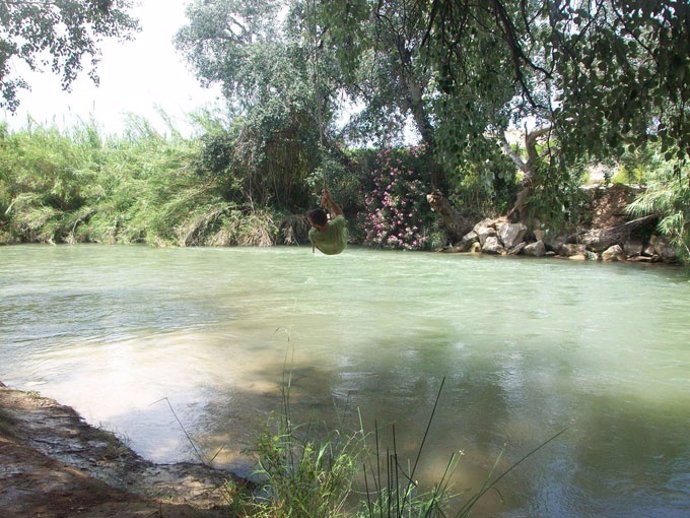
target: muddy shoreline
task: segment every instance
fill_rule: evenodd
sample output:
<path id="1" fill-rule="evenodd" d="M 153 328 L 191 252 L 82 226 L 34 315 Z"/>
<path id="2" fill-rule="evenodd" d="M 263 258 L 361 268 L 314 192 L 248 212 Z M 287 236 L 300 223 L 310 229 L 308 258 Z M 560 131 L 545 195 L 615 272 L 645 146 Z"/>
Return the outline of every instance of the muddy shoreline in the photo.
<path id="1" fill-rule="evenodd" d="M 147 517 L 164 516 L 169 518 L 230 516 L 231 487 L 245 483 L 229 472 L 194 463 L 155 464 L 140 457 L 112 433 L 92 427 L 83 420 L 75 410 L 37 393 L 15 390 L 0 383 L 0 506 L 3 518 L 26 517 Z"/>

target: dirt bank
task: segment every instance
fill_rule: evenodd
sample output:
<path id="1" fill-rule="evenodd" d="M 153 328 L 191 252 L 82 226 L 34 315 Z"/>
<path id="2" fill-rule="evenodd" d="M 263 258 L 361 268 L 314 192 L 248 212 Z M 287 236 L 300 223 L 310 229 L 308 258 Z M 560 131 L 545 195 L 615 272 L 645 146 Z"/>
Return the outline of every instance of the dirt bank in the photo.
<path id="1" fill-rule="evenodd" d="M 32 392 L 13 390 L 0 383 L 0 514 L 3 518 L 50 517 L 154 517 L 163 516 L 168 518 L 229 516 L 227 481 L 242 483 L 229 473 L 201 465 L 186 463 L 159 465 L 142 459 L 112 434 L 88 425 L 73 409 Z"/>

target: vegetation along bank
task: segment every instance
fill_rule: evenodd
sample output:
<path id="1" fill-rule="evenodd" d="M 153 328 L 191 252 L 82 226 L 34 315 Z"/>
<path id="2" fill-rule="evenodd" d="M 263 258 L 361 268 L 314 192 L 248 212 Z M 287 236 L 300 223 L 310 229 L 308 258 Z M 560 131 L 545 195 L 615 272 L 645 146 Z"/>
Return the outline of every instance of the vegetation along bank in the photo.
<path id="1" fill-rule="evenodd" d="M 408 249 L 475 249 L 473 230 L 482 251 L 545 254 L 688 261 L 690 237 L 690 113 L 690 5 L 672 0 L 645 1 L 603 0 L 591 3 L 499 1 L 371 2 L 364 0 L 263 2 L 194 0 L 173 43 L 201 83 L 220 85 L 227 110 L 190 115 L 198 129 L 188 138 L 171 126 L 162 133 L 134 114 L 122 136 L 104 136 L 95 123 L 65 130 L 31 124 L 16 132 L 0 129 L 0 242 L 88 242 L 194 246 L 267 245 L 305 243 L 304 211 L 315 204 L 326 185 L 349 217 L 353 242 L 368 246 Z M 10 43 L 29 37 L 31 45 L 8 45 L 8 58 L 35 65 L 42 50 L 50 54 L 66 88 L 82 70 L 81 57 L 90 55 L 97 64 L 99 36 L 130 38 L 138 27 L 127 2 L 46 5 L 52 16 L 35 16 L 35 7 L 18 2 L 2 7 L 9 28 L 29 26 L 36 30 L 7 33 Z M 588 185 L 626 184 L 636 189 L 614 226 L 598 227 Z M 28 86 L 15 68 L 0 76 L 0 106 L 13 111 L 19 103 L 18 91 Z M 522 226 L 500 229 L 503 222 Z"/>

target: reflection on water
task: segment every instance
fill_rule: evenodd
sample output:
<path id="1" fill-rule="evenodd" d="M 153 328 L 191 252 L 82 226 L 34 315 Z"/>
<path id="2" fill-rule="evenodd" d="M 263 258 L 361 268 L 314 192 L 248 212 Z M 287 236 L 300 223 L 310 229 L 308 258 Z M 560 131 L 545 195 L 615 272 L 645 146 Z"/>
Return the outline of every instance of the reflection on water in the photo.
<path id="1" fill-rule="evenodd" d="M 501 451 L 505 452 L 499 468 L 505 468 L 562 428 L 568 431 L 500 482 L 501 496 L 488 494 L 478 514 L 509 516 L 680 516 L 690 512 L 690 376 L 690 324 L 690 282 L 674 269 L 558 261 L 351 250 L 335 258 L 312 255 L 308 249 L 160 249 L 92 246 L 60 247 L 0 247 L 0 379 L 13 387 L 36 390 L 76 408 L 88 421 L 119 432 L 145 457 L 163 462 L 193 459 L 193 452 L 164 397 L 189 432 L 211 453 L 223 448 L 217 459 L 224 465 L 238 469 L 248 466 L 246 451 L 271 414 L 281 411 L 281 381 L 291 371 L 291 410 L 294 421 L 315 421 L 325 429 L 335 425 L 355 430 L 360 414 L 368 431 L 377 424 L 386 441 L 395 423 L 398 450 L 411 457 L 421 438 L 442 379 L 447 378 L 419 474 L 422 481 L 437 477 L 453 451 L 465 452 L 453 486 L 459 491 L 475 491 Z"/>

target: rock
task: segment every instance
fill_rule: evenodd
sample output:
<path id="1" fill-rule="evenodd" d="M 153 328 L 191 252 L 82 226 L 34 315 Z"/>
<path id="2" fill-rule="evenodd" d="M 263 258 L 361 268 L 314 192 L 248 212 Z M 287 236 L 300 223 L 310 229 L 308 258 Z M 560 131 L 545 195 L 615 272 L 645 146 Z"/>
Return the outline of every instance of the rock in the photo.
<path id="1" fill-rule="evenodd" d="M 521 223 L 502 223 L 498 229 L 498 235 L 503 245 L 506 249 L 510 249 L 522 241 L 527 231 L 527 227 Z"/>
<path id="2" fill-rule="evenodd" d="M 491 235 L 487 237 L 485 242 L 481 248 L 482 253 L 493 254 L 501 254 L 505 251 L 504 247 L 500 243 L 498 237 L 495 235 Z"/>
<path id="3" fill-rule="evenodd" d="M 478 241 L 473 243 L 470 249 L 470 252 L 473 253 L 479 254 L 482 250 L 482 246 L 481 245 Z"/>
<path id="4" fill-rule="evenodd" d="M 547 257 L 552 257 L 556 256 L 556 254 L 555 252 L 550 250 L 551 251 L 547 251 L 544 255 Z"/>
<path id="5" fill-rule="evenodd" d="M 507 253 L 509 255 L 516 255 L 520 254 L 527 245 L 528 244 L 523 241 L 509 249 Z"/>
<path id="6" fill-rule="evenodd" d="M 663 262 L 675 262 L 677 259 L 676 249 L 670 244 L 669 240 L 665 236 L 653 235 L 650 239 L 650 245 L 654 251 L 654 253 L 660 257 Z"/>
<path id="7" fill-rule="evenodd" d="M 545 255 L 546 251 L 545 245 L 544 245 L 543 241 L 539 240 L 534 243 L 530 243 L 524 247 L 523 252 L 525 255 L 537 257 L 541 257 Z"/>
<path id="8" fill-rule="evenodd" d="M 543 240 L 545 236 L 545 232 L 544 231 L 540 229 L 537 229 L 533 231 L 534 236 L 537 242 L 539 241 L 543 241 Z"/>
<path id="9" fill-rule="evenodd" d="M 231 474 L 205 465 L 188 463 L 155 464 L 140 457 L 112 434 L 88 425 L 73 409 L 34 393 L 9 389 L 3 386 L 0 390 L 0 407 L 2 411 L 2 424 L 11 426 L 0 426 L 0 513 L 1 517 L 56 516 L 114 517 L 157 516 L 180 518 L 187 516 L 214 517 L 229 516 L 226 484 L 230 480 L 242 487 L 250 488 L 249 483 Z"/>
<path id="10" fill-rule="evenodd" d="M 650 263 L 654 262 L 654 258 L 649 256 L 637 255 L 639 256 L 630 257 L 629 256 L 628 261 L 633 262 Z"/>
<path id="11" fill-rule="evenodd" d="M 474 226 L 473 230 L 477 235 L 480 243 L 483 247 L 488 237 L 497 235 L 494 222 L 491 218 L 486 218 L 478 223 Z"/>
<path id="12" fill-rule="evenodd" d="M 649 235 L 649 227 L 655 225 L 657 219 L 657 215 L 650 215 L 622 223 L 616 226 L 604 228 L 597 228 L 591 229 L 585 232 L 580 236 L 579 241 L 594 250 L 600 252 L 616 244 L 620 244 L 629 241 L 639 241 L 641 237 Z"/>
<path id="13" fill-rule="evenodd" d="M 581 243 L 594 250 L 601 251 L 615 244 L 618 236 L 612 235 L 609 229 L 590 229 L 583 234 L 580 238 Z"/>
<path id="14" fill-rule="evenodd" d="M 463 236 L 459 245 L 457 246 L 464 252 L 471 250 L 473 244 L 479 242 L 479 236 L 475 231 L 471 231 Z"/>
<path id="15" fill-rule="evenodd" d="M 634 199 L 639 192 L 639 189 L 622 184 L 614 184 L 608 187 L 597 189 L 592 192 L 592 199 L 590 209 L 592 216 L 592 228 L 602 228 L 611 227 L 622 224 L 626 221 L 626 208 Z"/>
<path id="16" fill-rule="evenodd" d="M 584 256 L 587 250 L 586 245 L 582 244 L 563 244 L 560 249 L 559 253 L 564 256 L 569 257 L 577 255 L 580 255 Z"/>
<path id="17" fill-rule="evenodd" d="M 587 258 L 585 254 L 575 254 L 573 255 L 568 256 L 569 261 L 570 260 L 579 261 L 583 261 L 587 260 Z"/>
<path id="18" fill-rule="evenodd" d="M 606 249 L 602 254 L 602 260 L 605 262 L 619 261 L 625 259 L 625 253 L 620 245 L 614 245 Z"/>
<path id="19" fill-rule="evenodd" d="M 564 236 L 554 235 L 549 232 L 547 232 L 543 240 L 545 246 L 547 250 L 550 250 L 559 253 L 562 246 L 566 243 L 566 239 Z"/>
<path id="20" fill-rule="evenodd" d="M 623 249 L 625 253 L 628 258 L 641 255 L 643 251 L 643 243 L 639 240 L 632 239 L 627 241 L 623 245 Z"/>
<path id="21" fill-rule="evenodd" d="M 599 255 L 597 253 L 589 251 L 586 251 L 585 256 L 587 260 L 591 260 L 596 261 L 600 259 Z"/>

